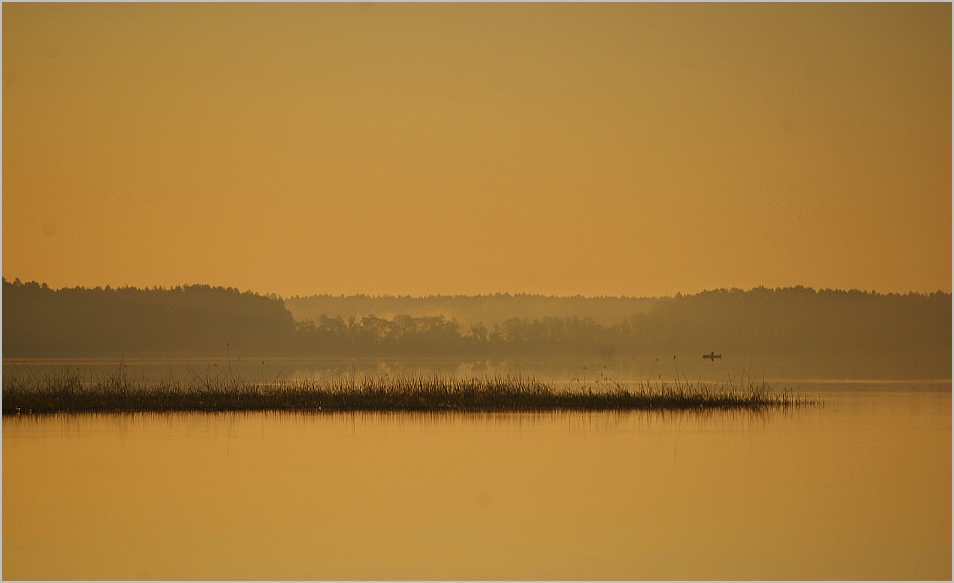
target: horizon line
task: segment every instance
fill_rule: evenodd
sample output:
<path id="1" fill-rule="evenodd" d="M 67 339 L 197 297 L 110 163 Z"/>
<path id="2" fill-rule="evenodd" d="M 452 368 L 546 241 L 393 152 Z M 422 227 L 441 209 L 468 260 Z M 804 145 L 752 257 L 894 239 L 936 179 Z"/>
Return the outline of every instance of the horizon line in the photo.
<path id="1" fill-rule="evenodd" d="M 762 290 L 769 291 L 801 290 L 814 293 L 838 292 L 882 296 L 906 296 L 910 295 L 929 296 L 937 294 L 952 296 L 952 292 L 939 289 L 934 291 L 882 292 L 873 289 L 865 290 L 857 288 L 815 288 L 811 286 L 798 285 L 770 287 L 760 285 L 747 289 L 736 287 L 723 287 L 706 289 L 693 293 L 677 292 L 671 295 L 649 296 L 623 295 L 562 295 L 521 292 L 503 292 L 464 294 L 444 294 L 440 293 L 423 295 L 399 294 L 377 294 L 353 293 L 349 294 L 315 293 L 304 295 L 295 294 L 284 296 L 270 292 L 261 292 L 250 290 L 243 291 L 236 287 L 201 283 L 166 286 L 157 285 L 140 287 L 133 285 L 112 286 L 108 285 L 91 287 L 79 286 L 53 288 L 46 283 L 33 280 L 24 282 L 19 278 L 9 279 L 2 275 L 2 282 L 14 285 L 34 285 L 54 291 L 69 290 L 127 290 L 132 289 L 142 291 L 183 289 L 192 287 L 231 290 L 279 299 L 340 298 L 389 299 L 444 299 L 511 297 L 521 297 L 555 299 L 600 299 L 649 300 L 672 299 L 719 292 L 732 293 L 749 293 Z"/>

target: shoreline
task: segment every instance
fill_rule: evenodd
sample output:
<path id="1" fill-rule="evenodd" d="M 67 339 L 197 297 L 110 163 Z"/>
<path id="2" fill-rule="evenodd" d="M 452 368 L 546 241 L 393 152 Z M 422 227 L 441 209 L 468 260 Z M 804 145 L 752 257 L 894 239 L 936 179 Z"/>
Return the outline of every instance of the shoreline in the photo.
<path id="1" fill-rule="evenodd" d="M 367 411 L 450 412 L 614 411 L 641 410 L 766 410 L 818 405 L 819 401 L 801 397 L 790 391 L 776 391 L 764 382 L 751 382 L 745 386 L 681 383 L 643 383 L 632 389 L 602 383 L 557 391 L 552 384 L 532 378 L 490 377 L 462 379 L 450 376 L 416 377 L 373 377 L 360 379 L 323 381 L 299 380 L 261 383 L 238 380 L 195 379 L 189 382 L 173 381 L 145 382 L 118 375 L 93 382 L 84 382 L 77 373 L 5 381 L 2 393 L 2 415 L 111 412 L 122 413 L 148 412 L 296 411 L 307 412 Z"/>

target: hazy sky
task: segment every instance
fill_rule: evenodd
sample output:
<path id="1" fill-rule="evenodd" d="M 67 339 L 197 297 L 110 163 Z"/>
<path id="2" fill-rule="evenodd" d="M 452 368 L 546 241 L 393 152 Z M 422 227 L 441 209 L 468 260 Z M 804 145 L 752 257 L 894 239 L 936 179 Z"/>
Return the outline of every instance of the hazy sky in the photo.
<path id="1" fill-rule="evenodd" d="M 874 289 L 883 292 L 951 290 L 951 53 L 951 4 L 929 4 L 94 4 L 4 3 L 3 8 L 3 276 L 64 286 L 214 284 L 285 295 L 321 293 L 411 294 L 515 292 L 598 295 L 668 295 L 721 287 L 790 286 Z"/>

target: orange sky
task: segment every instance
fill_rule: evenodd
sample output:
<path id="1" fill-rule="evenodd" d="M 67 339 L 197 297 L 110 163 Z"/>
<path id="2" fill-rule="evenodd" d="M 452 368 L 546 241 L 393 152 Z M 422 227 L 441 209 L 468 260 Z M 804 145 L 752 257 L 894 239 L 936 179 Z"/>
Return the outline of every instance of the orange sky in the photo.
<path id="1" fill-rule="evenodd" d="M 3 17 L 3 276 L 60 286 L 216 284 L 281 294 L 464 294 L 505 292 L 600 295 L 667 295 L 713 288 L 798 285 L 898 292 L 951 290 L 951 4 L 931 4 L 92 4 L 4 3 Z"/>

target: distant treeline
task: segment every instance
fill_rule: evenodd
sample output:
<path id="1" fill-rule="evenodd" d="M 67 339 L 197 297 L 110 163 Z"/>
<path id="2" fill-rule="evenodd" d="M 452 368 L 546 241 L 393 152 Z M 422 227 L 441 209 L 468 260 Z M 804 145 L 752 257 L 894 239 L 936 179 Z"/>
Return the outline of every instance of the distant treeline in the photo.
<path id="1" fill-rule="evenodd" d="M 390 319 L 367 316 L 360 318 L 320 317 L 313 322 L 299 323 L 299 333 L 312 345 L 328 351 L 348 350 L 363 354 L 416 352 L 418 347 L 445 352 L 518 355 L 639 354 L 679 351 L 729 351 L 750 353 L 829 353 L 938 351 L 951 353 L 951 297 L 950 293 L 887 295 L 856 291 L 821 290 L 797 287 L 780 289 L 719 290 L 659 299 L 647 313 L 636 313 L 613 325 L 604 325 L 588 317 L 512 318 L 490 328 L 479 323 L 465 329 L 455 320 L 441 316 L 425 317 L 396 316 Z"/>
<path id="2" fill-rule="evenodd" d="M 408 315 L 347 317 L 321 316 L 297 323 L 280 298 L 218 287 L 186 286 L 171 289 L 99 288 L 52 289 L 36 283 L 7 282 L 3 280 L 3 356 L 222 355 L 228 345 L 232 355 L 345 356 L 598 356 L 605 357 L 720 352 L 753 354 L 878 355 L 915 359 L 950 374 L 952 294 L 888 294 L 803 288 L 719 290 L 655 300 L 651 309 L 629 315 L 610 325 L 586 316 L 512 317 L 490 327 L 480 323 L 464 326 L 453 317 Z"/>
<path id="3" fill-rule="evenodd" d="M 232 350 L 248 353 L 274 354 L 288 349 L 296 331 L 295 321 L 280 299 L 232 289 L 202 285 L 183 286 L 170 289 L 106 288 L 66 288 L 55 290 L 45 284 L 10 282 L 4 278 L 2 283 L 3 333 L 3 356 L 110 356 L 133 355 L 194 355 L 219 354 L 225 351 L 227 343 Z"/>

